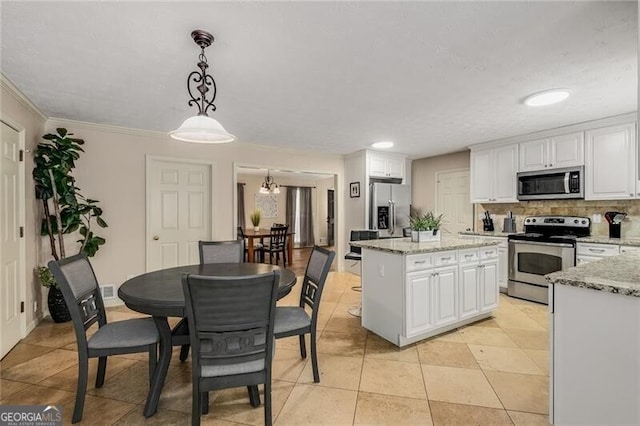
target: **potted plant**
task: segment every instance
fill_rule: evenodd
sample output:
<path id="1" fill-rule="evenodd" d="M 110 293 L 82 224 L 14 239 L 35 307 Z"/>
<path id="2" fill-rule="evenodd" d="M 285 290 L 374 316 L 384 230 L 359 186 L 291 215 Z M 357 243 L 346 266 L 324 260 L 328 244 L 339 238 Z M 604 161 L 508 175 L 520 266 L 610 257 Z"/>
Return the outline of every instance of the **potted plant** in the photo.
<path id="1" fill-rule="evenodd" d="M 98 201 L 84 196 L 75 184 L 75 179 L 72 173 L 76 161 L 80 156 L 84 142 L 82 139 L 72 138 L 65 128 L 58 128 L 57 133 L 44 135 L 45 142 L 39 143 L 34 152 L 34 168 L 32 172 L 35 185 L 35 197 L 42 201 L 43 215 L 40 232 L 42 236 L 48 236 L 52 256 L 56 260 L 66 257 L 64 235 L 78 233 L 78 253 L 84 252 L 88 256 L 94 256 L 101 246 L 105 243 L 105 239 L 95 234 L 93 224 L 103 228 L 108 226 L 102 217 L 102 209 L 97 205 Z M 68 309 L 51 273 L 46 267 L 38 267 L 38 274 L 42 285 L 49 288 L 48 303 L 50 313 L 54 322 L 64 322 L 70 320 Z"/>
<path id="2" fill-rule="evenodd" d="M 250 219 L 254 227 L 254 231 L 259 231 L 259 226 L 261 218 L 261 212 L 259 209 L 255 209 L 250 215 Z"/>
<path id="3" fill-rule="evenodd" d="M 410 216 L 411 238 L 412 242 L 439 241 L 441 233 L 439 231 L 440 226 L 445 216 L 442 214 L 436 216 L 431 210 L 426 213 L 424 214 L 415 213 Z"/>

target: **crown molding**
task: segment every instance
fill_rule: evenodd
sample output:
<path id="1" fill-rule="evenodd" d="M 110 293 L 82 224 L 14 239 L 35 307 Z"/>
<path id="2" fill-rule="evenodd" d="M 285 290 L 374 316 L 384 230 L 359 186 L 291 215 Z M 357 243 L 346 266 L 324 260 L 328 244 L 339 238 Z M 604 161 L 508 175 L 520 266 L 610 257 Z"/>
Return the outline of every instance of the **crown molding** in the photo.
<path id="1" fill-rule="evenodd" d="M 50 117 L 46 124 L 47 126 L 60 127 L 69 127 L 75 129 L 83 129 L 95 131 L 101 131 L 146 137 L 152 137 L 156 138 L 161 137 L 169 139 L 168 133 L 141 129 L 131 128 L 113 125 L 88 122 L 76 120 L 54 117 Z"/>
<path id="2" fill-rule="evenodd" d="M 0 86 L 6 90 L 21 104 L 44 121 L 48 121 L 48 117 L 32 102 L 16 87 L 6 75 L 0 71 Z"/>

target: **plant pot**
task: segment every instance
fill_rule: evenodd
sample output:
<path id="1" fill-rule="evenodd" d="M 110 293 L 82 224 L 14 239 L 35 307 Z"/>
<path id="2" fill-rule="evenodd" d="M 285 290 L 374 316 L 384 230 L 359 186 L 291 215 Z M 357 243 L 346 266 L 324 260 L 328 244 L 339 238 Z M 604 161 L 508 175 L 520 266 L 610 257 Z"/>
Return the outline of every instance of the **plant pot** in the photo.
<path id="1" fill-rule="evenodd" d="M 258 232 L 260 229 L 260 227 L 258 226 L 254 226 L 254 231 Z"/>
<path id="2" fill-rule="evenodd" d="M 438 229 L 427 231 L 411 231 L 411 242 L 431 242 L 440 241 L 440 234 Z"/>
<path id="3" fill-rule="evenodd" d="M 67 322 L 71 320 L 71 316 L 61 291 L 58 287 L 50 287 L 48 295 L 48 306 L 50 314 L 54 322 L 59 323 Z"/>

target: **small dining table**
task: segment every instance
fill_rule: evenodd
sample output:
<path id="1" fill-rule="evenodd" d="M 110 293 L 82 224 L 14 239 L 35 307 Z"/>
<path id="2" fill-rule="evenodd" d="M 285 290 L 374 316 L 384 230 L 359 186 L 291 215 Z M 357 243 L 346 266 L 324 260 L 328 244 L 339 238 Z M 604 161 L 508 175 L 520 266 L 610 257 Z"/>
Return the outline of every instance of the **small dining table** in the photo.
<path id="1" fill-rule="evenodd" d="M 160 354 L 157 366 L 152 379 L 144 411 L 145 417 L 149 417 L 157 411 L 159 398 L 165 381 L 172 354 L 172 334 L 168 321 L 168 317 L 185 317 L 186 313 L 182 282 L 182 275 L 189 274 L 211 276 L 247 276 L 261 274 L 277 270 L 281 272 L 278 293 L 278 300 L 290 293 L 297 280 L 296 276 L 292 271 L 273 265 L 258 263 L 220 263 L 211 264 L 182 266 L 141 274 L 126 281 L 119 287 L 118 295 L 124 302 L 126 306 L 135 311 L 151 315 L 158 329 L 160 338 Z"/>
<path id="2" fill-rule="evenodd" d="M 254 228 L 247 228 L 243 230 L 244 235 L 248 240 L 247 244 L 248 258 L 249 263 L 254 261 L 254 250 L 255 244 L 254 240 L 258 238 L 261 242 L 264 238 L 268 238 L 270 235 L 270 229 L 263 229 L 261 228 L 256 231 Z M 287 234 L 286 245 L 288 262 L 291 263 L 292 259 L 293 251 L 293 237 L 295 233 L 289 230 L 288 229 Z"/>

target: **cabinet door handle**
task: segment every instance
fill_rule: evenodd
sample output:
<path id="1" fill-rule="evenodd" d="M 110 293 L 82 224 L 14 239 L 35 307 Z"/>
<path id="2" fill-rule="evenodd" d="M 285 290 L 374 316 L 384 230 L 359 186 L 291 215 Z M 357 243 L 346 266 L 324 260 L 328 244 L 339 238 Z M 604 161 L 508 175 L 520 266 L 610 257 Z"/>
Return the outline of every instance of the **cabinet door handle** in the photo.
<path id="1" fill-rule="evenodd" d="M 418 265 L 419 264 L 425 264 L 426 262 L 426 260 L 423 260 L 419 261 L 414 261 L 414 264 Z"/>
<path id="2" fill-rule="evenodd" d="M 472 258 L 473 256 L 473 254 L 465 254 L 465 258 Z"/>
<path id="3" fill-rule="evenodd" d="M 632 197 L 635 195 L 632 193 L 630 193 L 629 196 Z"/>
<path id="4" fill-rule="evenodd" d="M 590 248 L 589 249 L 590 252 L 598 253 L 602 253 L 606 250 L 602 249 L 598 249 Z"/>
<path id="5" fill-rule="evenodd" d="M 485 251 L 485 254 L 489 255 L 493 253 L 493 251 Z"/>
<path id="6" fill-rule="evenodd" d="M 549 164 L 549 167 L 552 167 L 553 165 L 554 164 Z"/>
<path id="7" fill-rule="evenodd" d="M 447 257 L 442 257 L 441 260 L 443 262 L 448 262 L 451 258 L 451 256 Z"/>

